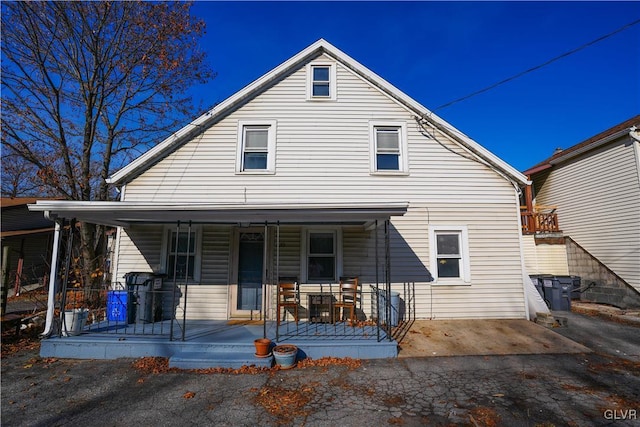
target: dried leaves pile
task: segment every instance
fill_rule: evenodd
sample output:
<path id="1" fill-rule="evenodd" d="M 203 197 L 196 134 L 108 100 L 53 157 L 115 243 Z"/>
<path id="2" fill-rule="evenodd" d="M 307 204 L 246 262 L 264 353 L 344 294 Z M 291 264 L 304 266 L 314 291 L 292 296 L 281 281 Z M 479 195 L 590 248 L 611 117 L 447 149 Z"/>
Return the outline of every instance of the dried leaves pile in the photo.
<path id="1" fill-rule="evenodd" d="M 40 346 L 40 342 L 39 331 L 34 328 L 21 331 L 19 335 L 15 335 L 15 328 L 8 328 L 2 331 L 1 346 L 1 355 L 3 357 L 24 351 L 37 350 Z"/>
<path id="2" fill-rule="evenodd" d="M 182 372 L 182 369 L 169 367 L 169 362 L 168 358 L 160 357 L 144 357 L 136 360 L 133 364 L 133 367 L 145 374 L 159 374 L 173 372 Z M 316 360 L 308 358 L 298 362 L 296 366 L 300 368 L 339 366 L 343 366 L 352 369 L 356 369 L 362 366 L 362 362 L 360 359 L 328 357 L 324 357 Z M 256 374 L 281 370 L 281 368 L 277 366 L 270 368 L 251 366 L 245 366 L 236 369 L 230 368 L 221 368 L 191 369 L 186 371 L 201 374 L 230 374 L 234 375 L 247 374 Z"/>
<path id="3" fill-rule="evenodd" d="M 311 411 L 303 408 L 310 402 L 313 391 L 313 387 L 310 385 L 300 389 L 288 390 L 280 387 L 266 386 L 259 389 L 251 389 L 258 394 L 255 398 L 255 402 L 264 408 L 270 414 L 276 416 L 281 423 L 286 424 L 290 424 L 296 417 L 309 415 Z"/>

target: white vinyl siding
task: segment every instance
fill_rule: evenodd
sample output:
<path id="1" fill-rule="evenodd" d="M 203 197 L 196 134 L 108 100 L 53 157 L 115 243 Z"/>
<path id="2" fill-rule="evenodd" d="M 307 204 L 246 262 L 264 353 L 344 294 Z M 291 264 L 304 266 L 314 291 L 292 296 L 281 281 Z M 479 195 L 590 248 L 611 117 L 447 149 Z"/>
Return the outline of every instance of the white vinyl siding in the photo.
<path id="1" fill-rule="evenodd" d="M 410 202 L 406 216 L 393 218 L 390 233 L 393 289 L 401 290 L 404 283 L 415 283 L 418 318 L 521 318 L 525 316 L 516 196 L 513 187 L 489 168 L 452 152 L 462 150 L 437 132 L 438 141 L 423 136 L 415 125 L 415 115 L 337 62 L 336 66 L 336 102 L 308 102 L 308 67 L 302 67 L 164 158 L 127 185 L 125 201 L 192 203 L 313 203 Z M 473 269 L 469 286 L 434 286 L 429 277 L 431 267 L 428 226 L 458 224 L 468 227 L 469 262 Z M 236 173 L 239 121 L 259 123 L 276 118 L 277 122 L 277 173 L 269 175 Z M 371 173 L 371 123 L 405 123 L 407 169 L 412 173 L 403 175 L 379 175 Z M 364 277 L 363 291 L 370 291 L 369 285 L 375 282 L 375 259 L 374 232 L 354 227 L 343 229 L 343 274 Z M 286 244 L 281 249 L 280 276 L 304 276 L 304 230 L 282 226 L 281 237 Z M 204 225 L 201 286 L 209 286 L 208 269 L 222 269 L 207 260 L 207 232 L 212 226 Z M 320 57 L 314 63 L 330 63 L 330 58 Z M 146 262 L 145 257 L 131 254 L 135 258 Z"/>
<path id="2" fill-rule="evenodd" d="M 622 139 L 561 165 L 554 166 L 543 185 L 537 181 L 536 203 L 543 205 L 556 205 L 560 229 L 637 290 L 640 291 L 640 269 L 638 265 L 640 250 L 640 182 L 638 176 L 638 168 L 633 148 L 633 143 L 627 135 Z"/>
<path id="3" fill-rule="evenodd" d="M 566 247 L 564 244 L 540 244 L 536 245 L 534 235 L 523 235 L 523 249 L 525 260 L 526 271 L 528 275 L 540 274 L 563 275 L 569 275 Z"/>
<path id="4" fill-rule="evenodd" d="M 187 306 L 188 319 L 227 319 L 227 308 L 229 276 L 228 264 L 229 260 L 229 243 L 230 227 L 213 226 L 205 225 L 199 235 L 202 239 L 201 254 L 203 261 L 199 280 L 190 282 L 188 288 Z M 120 229 L 117 257 L 119 261 L 118 268 L 113 279 L 124 286 L 124 275 L 129 272 L 146 272 L 155 273 L 162 272 L 163 258 L 163 242 L 164 234 L 168 232 L 165 226 L 136 226 L 126 230 Z M 181 313 L 184 308 L 185 286 L 180 284 L 178 296 L 178 312 Z M 165 290 L 170 289 L 166 281 Z"/>

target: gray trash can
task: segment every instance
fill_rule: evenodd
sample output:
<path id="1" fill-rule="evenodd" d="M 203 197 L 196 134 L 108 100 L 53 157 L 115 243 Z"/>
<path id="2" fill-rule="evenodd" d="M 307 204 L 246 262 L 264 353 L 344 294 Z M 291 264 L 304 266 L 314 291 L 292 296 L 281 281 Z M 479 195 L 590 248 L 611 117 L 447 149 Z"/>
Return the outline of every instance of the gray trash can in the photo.
<path id="1" fill-rule="evenodd" d="M 378 316 L 381 323 L 386 324 L 390 326 L 398 326 L 400 318 L 400 293 L 395 291 L 390 291 L 390 317 L 387 311 L 387 293 L 384 291 L 380 291 L 378 295 Z"/>
<path id="2" fill-rule="evenodd" d="M 554 276 L 552 280 L 551 295 L 551 309 L 561 311 L 571 311 L 571 294 L 573 290 L 574 280 L 573 276 Z"/>

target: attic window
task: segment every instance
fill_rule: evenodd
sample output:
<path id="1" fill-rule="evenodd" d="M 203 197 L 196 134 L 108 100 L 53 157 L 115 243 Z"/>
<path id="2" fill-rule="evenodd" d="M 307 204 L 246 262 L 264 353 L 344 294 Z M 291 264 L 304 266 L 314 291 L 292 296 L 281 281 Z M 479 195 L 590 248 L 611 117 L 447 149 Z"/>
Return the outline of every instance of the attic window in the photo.
<path id="1" fill-rule="evenodd" d="M 312 68 L 312 97 L 329 97 L 330 92 L 329 66 L 316 66 Z"/>
<path id="2" fill-rule="evenodd" d="M 315 63 L 307 65 L 307 100 L 336 100 L 336 73 L 335 64 L 329 63 Z"/>

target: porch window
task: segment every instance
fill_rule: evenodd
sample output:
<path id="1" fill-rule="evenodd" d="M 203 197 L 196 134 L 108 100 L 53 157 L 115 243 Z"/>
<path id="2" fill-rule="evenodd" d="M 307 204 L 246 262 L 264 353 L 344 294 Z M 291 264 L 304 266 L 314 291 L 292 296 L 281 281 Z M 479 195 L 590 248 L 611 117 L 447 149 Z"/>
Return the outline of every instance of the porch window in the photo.
<path id="1" fill-rule="evenodd" d="M 399 122 L 371 122 L 370 127 L 371 165 L 371 172 L 376 174 L 395 173 L 401 173 L 403 174 L 408 172 L 406 133 L 406 124 Z"/>
<path id="2" fill-rule="evenodd" d="M 238 147 L 236 167 L 236 172 L 251 173 L 271 173 L 275 172 L 275 132 L 276 122 L 272 120 L 265 121 L 240 121 L 238 127 Z"/>
<path id="3" fill-rule="evenodd" d="M 331 63 L 315 63 L 307 65 L 307 100 L 336 100 L 336 73 L 335 64 Z"/>
<path id="4" fill-rule="evenodd" d="M 431 261 L 431 273 L 437 282 L 447 284 L 464 283 L 468 283 L 470 275 L 469 268 L 468 240 L 466 227 L 447 227 L 431 226 L 430 231 Z"/>
<path id="5" fill-rule="evenodd" d="M 165 234 L 166 238 L 165 245 L 164 270 L 167 276 L 167 280 L 173 280 L 175 274 L 176 280 L 183 280 L 187 277 L 190 280 L 200 280 L 200 229 L 194 229 L 190 232 L 182 229 L 179 233 L 175 229 L 169 229 Z"/>
<path id="6" fill-rule="evenodd" d="M 331 283 L 336 281 L 337 250 L 336 231 L 309 231 L 307 242 L 307 280 L 310 282 L 316 282 Z"/>

